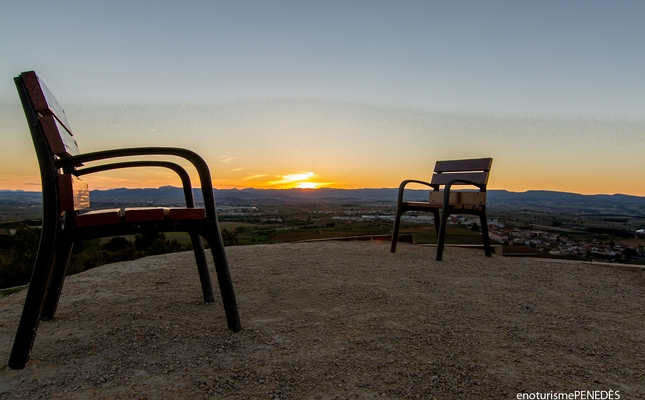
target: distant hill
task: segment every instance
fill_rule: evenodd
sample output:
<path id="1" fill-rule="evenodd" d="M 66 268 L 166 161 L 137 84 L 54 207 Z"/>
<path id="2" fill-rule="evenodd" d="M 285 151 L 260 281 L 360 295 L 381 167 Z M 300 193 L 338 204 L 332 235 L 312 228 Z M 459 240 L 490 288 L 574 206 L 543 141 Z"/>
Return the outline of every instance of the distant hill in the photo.
<path id="1" fill-rule="evenodd" d="M 0 190 L 0 200 L 4 201 L 25 202 L 35 202 L 42 203 L 42 196 L 41 192 L 16 191 L 8 190 Z"/>
<path id="2" fill-rule="evenodd" d="M 488 204 L 491 209 L 577 209 L 596 210 L 600 212 L 627 211 L 636 215 L 645 215 L 645 197 L 618 194 L 612 195 L 586 195 L 562 192 L 535 190 L 524 192 L 512 192 L 504 190 L 489 190 L 488 195 Z M 230 204 L 234 205 L 251 204 L 258 201 L 279 203 L 297 202 L 350 202 L 355 201 L 396 202 L 398 188 L 358 189 L 339 189 L 323 188 L 318 190 L 298 189 L 222 189 L 214 191 L 217 203 L 221 205 Z M 91 192 L 91 199 L 94 203 L 165 204 L 181 204 L 184 198 L 182 188 L 165 186 L 157 189 L 125 189 L 95 190 Z M 0 201 L 21 202 L 42 202 L 40 192 L 0 191 Z M 406 200 L 426 200 L 428 195 L 426 190 L 408 190 L 406 194 Z M 200 202 L 202 198 L 200 190 L 194 190 L 196 201 Z"/>
<path id="3" fill-rule="evenodd" d="M 488 203 L 491 208 L 507 208 L 538 210 L 543 209 L 575 211 L 597 214 L 617 212 L 645 216 L 645 197 L 618 194 L 610 195 L 585 195 L 573 193 L 534 190 L 520 193 L 499 190 L 489 191 Z"/>

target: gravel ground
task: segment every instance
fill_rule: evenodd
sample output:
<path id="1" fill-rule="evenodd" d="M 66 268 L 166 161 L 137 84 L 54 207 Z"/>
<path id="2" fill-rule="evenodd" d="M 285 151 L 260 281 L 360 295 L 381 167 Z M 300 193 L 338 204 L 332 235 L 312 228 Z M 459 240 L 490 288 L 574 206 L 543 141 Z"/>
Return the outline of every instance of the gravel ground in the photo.
<path id="1" fill-rule="evenodd" d="M 484 257 L 481 250 L 447 248 L 443 262 L 435 262 L 433 248 L 400 244 L 397 254 L 390 254 L 388 242 L 325 242 L 231 247 L 227 250 L 244 330 L 236 334 L 227 330 L 221 302 L 204 304 L 192 253 L 177 253 L 104 266 L 67 278 L 56 319 L 40 324 L 31 360 L 23 371 L 9 370 L 6 365 L 25 294 L 24 290 L 0 299 L 0 394 L 0 399 L 24 398 L 149 399 L 184 398 L 425 398 L 450 399 L 515 398 L 517 393 L 572 393 L 577 390 L 615 390 L 622 399 L 645 398 L 645 278 L 642 273 L 619 270 L 596 264 L 546 262 L 527 258 Z"/>

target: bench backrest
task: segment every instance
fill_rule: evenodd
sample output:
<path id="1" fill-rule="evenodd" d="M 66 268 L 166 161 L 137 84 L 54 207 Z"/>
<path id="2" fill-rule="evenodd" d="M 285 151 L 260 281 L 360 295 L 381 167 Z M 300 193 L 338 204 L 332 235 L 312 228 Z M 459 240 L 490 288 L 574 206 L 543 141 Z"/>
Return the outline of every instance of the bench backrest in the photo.
<path id="1" fill-rule="evenodd" d="M 33 108 L 39 115 L 39 120 L 52 152 L 56 156 L 63 158 L 80 153 L 65 113 L 63 109 L 56 99 L 46 86 L 32 70 L 21 74 L 28 96 Z"/>
<path id="2" fill-rule="evenodd" d="M 451 181 L 459 179 L 473 182 L 481 188 L 484 192 L 488 181 L 490 169 L 492 164 L 492 158 L 482 158 L 478 159 L 455 160 L 447 161 L 440 161 L 436 162 L 434 173 L 431 184 L 435 190 L 439 190 L 439 187 L 446 184 Z M 456 185 L 468 185 L 465 183 L 457 182 Z"/>
<path id="3" fill-rule="evenodd" d="M 56 157 L 65 158 L 80 154 L 77 143 L 74 138 L 64 110 L 48 88 L 32 70 L 21 74 L 16 80 L 19 89 L 26 97 L 23 101 L 23 106 L 27 115 L 35 115 L 39 127 L 32 127 L 32 135 L 43 135 L 47 144 L 48 151 L 37 151 L 39 158 L 49 156 L 51 160 L 38 160 L 41 164 L 41 174 L 43 174 L 42 164 L 52 164 Z M 59 173 L 57 169 L 54 169 L 56 176 L 55 182 L 43 178 L 43 186 L 53 184 L 57 186 L 59 211 L 73 211 L 89 207 L 89 190 L 87 184 L 69 173 Z M 49 192 L 47 188 L 43 187 L 43 192 Z M 42 141 L 35 140 L 35 143 L 42 143 Z"/>

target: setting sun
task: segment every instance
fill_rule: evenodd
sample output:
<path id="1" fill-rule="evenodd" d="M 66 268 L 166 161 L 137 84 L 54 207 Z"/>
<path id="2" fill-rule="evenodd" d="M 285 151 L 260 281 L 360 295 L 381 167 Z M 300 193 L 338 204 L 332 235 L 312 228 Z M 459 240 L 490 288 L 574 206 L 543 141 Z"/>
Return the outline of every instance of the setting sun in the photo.
<path id="1" fill-rule="evenodd" d="M 267 185 L 284 189 L 298 188 L 299 189 L 317 189 L 323 186 L 330 185 L 330 182 L 317 182 L 313 179 L 317 176 L 312 172 L 302 172 L 291 174 L 278 176 L 280 179 L 267 182 Z"/>
<path id="2" fill-rule="evenodd" d="M 303 189 L 317 189 L 323 184 L 312 182 L 300 182 L 296 187 L 296 188 Z"/>
<path id="3" fill-rule="evenodd" d="M 304 172 L 302 173 L 293 174 L 278 176 L 282 179 L 275 181 L 270 181 L 269 184 L 278 185 L 290 184 L 291 183 L 305 181 L 310 178 L 314 176 L 314 172 Z"/>

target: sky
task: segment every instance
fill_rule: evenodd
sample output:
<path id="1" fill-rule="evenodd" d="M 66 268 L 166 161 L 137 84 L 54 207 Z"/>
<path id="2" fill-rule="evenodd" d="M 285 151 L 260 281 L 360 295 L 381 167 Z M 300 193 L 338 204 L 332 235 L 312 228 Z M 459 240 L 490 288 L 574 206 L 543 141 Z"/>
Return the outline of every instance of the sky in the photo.
<path id="1" fill-rule="evenodd" d="M 38 165 L 12 77 L 34 69 L 65 109 L 81 152 L 140 146 L 184 147 L 198 152 L 209 162 L 215 188 L 374 188 L 397 187 L 403 179 L 430 180 L 436 160 L 493 157 L 489 188 L 514 191 L 551 190 L 588 194 L 617 193 L 645 196 L 645 23 L 645 2 L 641 1 L 303 1 L 32 1 L 3 1 L 0 8 L 0 189 L 40 191 Z M 83 176 L 92 189 L 180 186 L 179 180 L 168 170 L 150 168 Z"/>

